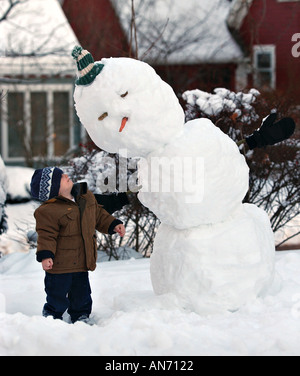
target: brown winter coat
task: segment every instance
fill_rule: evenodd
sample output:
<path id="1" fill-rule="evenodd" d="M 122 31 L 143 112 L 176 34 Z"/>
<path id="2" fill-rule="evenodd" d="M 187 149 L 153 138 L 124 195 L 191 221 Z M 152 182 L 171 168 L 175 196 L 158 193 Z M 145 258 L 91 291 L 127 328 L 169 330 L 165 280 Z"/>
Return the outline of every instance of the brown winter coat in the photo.
<path id="1" fill-rule="evenodd" d="M 78 195 L 75 202 L 62 196 L 51 199 L 42 204 L 34 213 L 36 221 L 36 229 L 38 234 L 37 249 L 37 260 L 41 261 L 45 258 L 52 257 L 54 262 L 52 269 L 47 272 L 52 273 L 64 273 L 88 271 L 96 269 L 96 257 L 97 259 L 95 229 L 103 233 L 114 233 L 113 229 L 118 223 L 122 223 L 103 209 L 97 202 L 93 194 L 86 189 Z"/>

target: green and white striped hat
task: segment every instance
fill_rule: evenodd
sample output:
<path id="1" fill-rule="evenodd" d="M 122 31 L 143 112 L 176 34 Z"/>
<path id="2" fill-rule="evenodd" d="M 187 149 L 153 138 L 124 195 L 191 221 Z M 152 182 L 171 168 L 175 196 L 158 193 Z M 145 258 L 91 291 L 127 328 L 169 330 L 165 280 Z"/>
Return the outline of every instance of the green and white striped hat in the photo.
<path id="1" fill-rule="evenodd" d="M 75 46 L 72 52 L 72 57 L 76 60 L 79 76 L 79 78 L 75 81 L 76 85 L 87 85 L 91 84 L 99 73 L 100 73 L 104 66 L 103 64 L 97 62 L 95 63 L 91 53 L 79 46 Z"/>

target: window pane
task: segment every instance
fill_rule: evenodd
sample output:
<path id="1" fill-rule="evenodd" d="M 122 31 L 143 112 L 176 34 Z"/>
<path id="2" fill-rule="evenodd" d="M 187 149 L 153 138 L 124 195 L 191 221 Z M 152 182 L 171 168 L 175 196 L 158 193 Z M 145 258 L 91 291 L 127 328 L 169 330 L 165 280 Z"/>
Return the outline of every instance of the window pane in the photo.
<path id="1" fill-rule="evenodd" d="M 35 92 L 31 94 L 31 132 L 32 154 L 34 156 L 47 156 L 47 101 L 45 92 Z"/>
<path id="2" fill-rule="evenodd" d="M 54 144 L 54 151 L 56 156 L 60 156 L 66 153 L 69 148 L 70 144 L 70 119 L 69 112 L 70 114 L 69 107 L 69 92 L 54 92 L 54 102 L 53 106 L 54 116 L 54 131 L 55 135 Z"/>
<path id="3" fill-rule="evenodd" d="M 271 54 L 269 53 L 258 53 L 257 55 L 257 59 L 258 69 L 270 69 L 271 67 Z"/>
<path id="4" fill-rule="evenodd" d="M 24 157 L 25 155 L 23 143 L 25 136 L 24 111 L 24 93 L 16 93 L 10 92 L 7 94 L 8 108 L 8 153 L 9 157 Z"/>
<path id="5" fill-rule="evenodd" d="M 267 87 L 271 87 L 271 83 L 272 77 L 271 72 L 259 72 L 258 75 L 259 80 L 259 84 L 262 88 L 264 86 Z"/>

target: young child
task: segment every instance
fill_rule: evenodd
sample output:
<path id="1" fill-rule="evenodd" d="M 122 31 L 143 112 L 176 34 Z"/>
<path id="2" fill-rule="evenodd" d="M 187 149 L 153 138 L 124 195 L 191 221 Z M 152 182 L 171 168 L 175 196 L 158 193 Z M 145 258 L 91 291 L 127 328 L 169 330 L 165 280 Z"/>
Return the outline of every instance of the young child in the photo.
<path id="1" fill-rule="evenodd" d="M 118 233 L 122 237 L 125 233 L 125 228 L 121 221 L 117 219 L 104 210 L 97 202 L 93 194 L 87 188 L 87 183 L 76 184 L 76 190 L 67 174 L 57 167 L 48 167 L 34 171 L 31 182 L 31 196 L 43 202 L 41 206 L 37 208 L 34 214 L 36 221 L 36 230 L 38 234 L 37 247 L 37 261 L 41 262 L 43 268 L 46 272 L 45 281 L 45 289 L 47 296 L 47 302 L 44 306 L 43 313 L 44 317 L 51 316 L 60 320 L 67 309 L 72 322 L 81 321 L 88 322 L 92 307 L 91 293 L 88 272 L 95 270 L 96 266 L 97 251 L 95 230 L 108 234 Z"/>

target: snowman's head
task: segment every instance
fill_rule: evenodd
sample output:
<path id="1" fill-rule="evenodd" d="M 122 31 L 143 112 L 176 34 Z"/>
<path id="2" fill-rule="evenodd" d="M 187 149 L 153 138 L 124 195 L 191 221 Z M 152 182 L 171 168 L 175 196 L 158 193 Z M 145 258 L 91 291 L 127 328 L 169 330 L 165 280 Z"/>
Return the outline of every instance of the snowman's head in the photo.
<path id="1" fill-rule="evenodd" d="M 178 100 L 171 87 L 160 78 L 152 67 L 145 63 L 134 59 L 126 58 L 103 58 L 101 62 L 89 63 L 85 69 L 92 69 L 91 82 L 81 84 L 77 79 L 74 96 L 76 110 L 80 120 L 97 146 L 111 153 L 118 153 L 132 157 L 144 156 L 166 144 L 176 135 L 181 132 L 184 122 L 184 112 Z M 80 77 L 81 82 L 85 74 Z"/>

